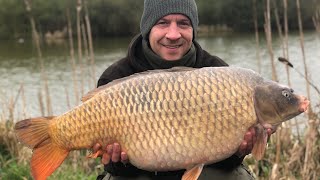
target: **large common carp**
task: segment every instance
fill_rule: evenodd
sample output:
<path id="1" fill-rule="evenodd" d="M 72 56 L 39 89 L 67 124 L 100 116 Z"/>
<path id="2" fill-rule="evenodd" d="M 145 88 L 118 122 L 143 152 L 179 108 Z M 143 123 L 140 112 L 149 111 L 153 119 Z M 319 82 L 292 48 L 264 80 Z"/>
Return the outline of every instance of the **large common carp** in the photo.
<path id="1" fill-rule="evenodd" d="M 305 97 L 293 93 L 292 89 L 269 80 L 263 78 L 252 70 L 233 67 L 208 67 L 199 69 L 187 68 L 175 68 L 167 70 L 155 70 L 133 75 L 110 83 L 91 92 L 84 98 L 84 103 L 59 116 L 27 119 L 16 123 L 15 130 L 19 140 L 33 149 L 33 155 L 31 161 L 32 176 L 36 179 L 46 179 L 56 168 L 60 166 L 71 150 L 92 148 L 95 143 L 99 143 L 104 146 L 117 141 L 121 146 L 122 150 L 126 152 L 131 163 L 139 168 L 150 171 L 163 171 L 183 169 L 187 169 L 183 179 L 197 179 L 204 164 L 213 163 L 225 159 L 236 152 L 248 128 L 253 126 L 257 128 L 257 141 L 253 150 L 254 155 L 261 159 L 264 152 L 267 136 L 264 128 L 274 127 L 287 120 L 305 111 L 310 103 Z"/>

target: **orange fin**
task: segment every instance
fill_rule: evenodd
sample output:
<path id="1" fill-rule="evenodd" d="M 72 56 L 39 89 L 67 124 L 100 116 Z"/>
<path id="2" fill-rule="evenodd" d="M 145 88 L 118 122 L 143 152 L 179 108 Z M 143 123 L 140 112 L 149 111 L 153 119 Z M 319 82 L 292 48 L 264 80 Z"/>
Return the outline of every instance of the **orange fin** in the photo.
<path id="1" fill-rule="evenodd" d="M 89 154 L 87 157 L 88 158 L 97 158 L 99 156 L 103 155 L 103 151 L 102 150 L 98 150 L 97 152 L 93 154 Z"/>
<path id="2" fill-rule="evenodd" d="M 54 172 L 62 163 L 68 155 L 69 151 L 61 148 L 49 141 L 48 142 L 44 142 L 41 146 L 42 147 L 36 148 L 34 149 L 31 161 L 31 165 L 32 175 L 36 180 L 44 180 Z"/>
<path id="3" fill-rule="evenodd" d="M 203 168 L 204 164 L 199 164 L 190 169 L 185 172 L 182 178 L 182 180 L 197 180 L 201 173 Z"/>
<path id="4" fill-rule="evenodd" d="M 41 117 L 37 118 L 27 119 L 17 122 L 15 125 L 15 132 L 17 136 L 19 141 L 27 146 L 32 149 L 34 148 L 39 144 L 49 138 L 50 138 L 48 134 L 48 127 L 50 123 L 50 121 L 55 117 Z"/>
<path id="5" fill-rule="evenodd" d="M 256 160 L 261 160 L 263 158 L 266 147 L 268 136 L 268 135 L 266 131 L 262 125 L 257 125 L 256 128 L 257 139 L 252 150 L 252 154 Z"/>
<path id="6" fill-rule="evenodd" d="M 52 121 L 55 117 L 41 117 L 39 118 L 27 119 L 20 121 L 15 124 L 15 132 L 20 142 L 24 143 L 24 144 L 33 149 L 33 153 L 31 161 L 31 169 L 33 177 L 37 180 L 43 180 L 47 178 L 51 174 L 52 174 L 55 169 L 61 165 L 61 164 L 68 155 L 69 151 L 58 146 L 52 142 L 49 133 L 49 126 Z"/>

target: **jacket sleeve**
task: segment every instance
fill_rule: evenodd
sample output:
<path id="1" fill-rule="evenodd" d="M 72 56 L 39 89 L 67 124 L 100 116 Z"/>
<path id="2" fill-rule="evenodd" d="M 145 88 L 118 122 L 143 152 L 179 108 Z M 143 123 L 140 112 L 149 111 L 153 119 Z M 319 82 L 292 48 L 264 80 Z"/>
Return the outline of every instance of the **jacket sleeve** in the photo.
<path id="1" fill-rule="evenodd" d="M 104 170 L 113 176 L 130 177 L 136 177 L 142 174 L 150 174 L 150 172 L 143 170 L 139 169 L 131 164 L 130 163 L 124 164 L 121 162 L 112 162 L 107 165 L 105 165 Z"/>
<path id="2" fill-rule="evenodd" d="M 118 79 L 134 74 L 134 73 L 130 65 L 127 61 L 129 61 L 125 58 L 116 62 L 107 68 L 98 79 L 97 87 L 107 84 L 112 81 Z"/>
<path id="3" fill-rule="evenodd" d="M 150 174 L 150 172 L 139 169 L 129 163 L 128 164 L 124 164 L 121 162 L 114 163 L 112 162 L 110 163 L 104 167 L 105 171 L 109 173 L 113 176 L 131 177 L 135 177 L 138 176 L 142 174 Z M 227 171 L 231 171 L 241 165 L 244 157 L 239 157 L 235 155 L 233 155 L 225 160 L 209 165 L 207 165 L 204 169 L 205 172 L 206 168 L 222 169 Z"/>
<path id="4" fill-rule="evenodd" d="M 207 166 L 209 168 L 214 168 L 228 170 L 232 170 L 241 165 L 243 160 L 245 156 L 241 157 L 236 156 L 238 155 L 233 155 L 228 158 L 224 160 Z"/>

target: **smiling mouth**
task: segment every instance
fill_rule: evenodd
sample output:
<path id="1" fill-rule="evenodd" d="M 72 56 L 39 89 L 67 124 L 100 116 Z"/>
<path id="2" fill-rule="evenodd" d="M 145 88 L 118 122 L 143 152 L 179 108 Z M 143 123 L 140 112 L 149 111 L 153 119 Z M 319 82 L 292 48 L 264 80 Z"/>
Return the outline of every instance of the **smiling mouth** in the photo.
<path id="1" fill-rule="evenodd" d="M 181 47 L 181 45 L 162 45 L 165 47 L 171 49 L 175 49 Z"/>

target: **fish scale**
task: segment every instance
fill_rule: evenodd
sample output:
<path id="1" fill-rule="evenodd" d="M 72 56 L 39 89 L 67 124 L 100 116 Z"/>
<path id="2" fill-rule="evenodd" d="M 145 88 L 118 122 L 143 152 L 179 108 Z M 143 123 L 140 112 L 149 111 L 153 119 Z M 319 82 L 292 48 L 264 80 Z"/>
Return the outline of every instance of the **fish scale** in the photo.
<path id="1" fill-rule="evenodd" d="M 37 179 L 44 179 L 52 173 L 63 161 L 71 150 L 92 148 L 97 142 L 104 146 L 116 142 L 120 144 L 121 150 L 127 153 L 130 163 L 139 168 L 151 171 L 169 171 L 181 169 L 188 169 L 197 165 L 214 163 L 229 157 L 237 151 L 246 131 L 253 126 L 257 128 L 257 140 L 259 144 L 253 153 L 260 157 L 263 153 L 266 136 L 262 127 L 276 125 L 305 111 L 309 103 L 304 97 L 293 94 L 291 90 L 271 81 L 266 80 L 256 73 L 247 69 L 231 67 L 212 67 L 197 69 L 181 68 L 151 71 L 133 75 L 110 83 L 89 93 L 84 99 L 84 103 L 59 116 L 28 119 L 18 122 L 15 128 L 20 141 L 34 149 L 34 154 L 31 161 L 33 176 Z M 289 100 L 282 96 L 283 91 L 293 96 Z M 275 112 L 275 108 L 282 110 Z"/>

